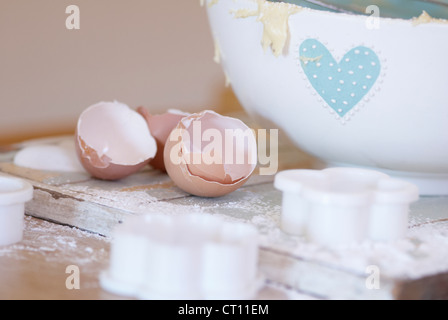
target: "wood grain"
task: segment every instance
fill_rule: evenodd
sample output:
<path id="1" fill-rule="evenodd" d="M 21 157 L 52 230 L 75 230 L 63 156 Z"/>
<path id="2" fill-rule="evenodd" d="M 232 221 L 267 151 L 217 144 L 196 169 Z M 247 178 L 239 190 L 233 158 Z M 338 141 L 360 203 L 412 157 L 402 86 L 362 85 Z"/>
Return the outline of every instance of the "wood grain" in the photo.
<path id="1" fill-rule="evenodd" d="M 315 296 L 328 299 L 363 299 L 440 298 L 448 296 L 448 264 L 437 260 L 437 256 L 443 257 L 448 251 L 448 197 L 423 198 L 412 207 L 410 236 L 402 246 L 385 244 L 362 246 L 340 250 L 329 250 L 315 247 L 302 238 L 290 236 L 282 232 L 279 226 L 281 211 L 281 195 L 273 186 L 273 176 L 262 176 L 255 174 L 244 187 L 227 196 L 211 199 L 190 196 L 176 187 L 167 175 L 148 168 L 126 179 L 115 182 L 108 182 L 92 179 L 84 174 L 72 174 L 38 171 L 15 167 L 8 159 L 0 163 L 0 170 L 5 174 L 21 177 L 32 183 L 35 190 L 34 199 L 25 206 L 28 215 L 104 236 L 108 240 L 112 236 L 114 227 L 132 215 L 157 213 L 168 214 L 187 214 L 191 212 L 219 215 L 229 220 L 241 221 L 255 225 L 260 230 L 260 271 L 265 274 L 269 281 Z M 21 296 L 20 287 L 43 288 L 47 285 L 30 276 L 20 260 L 24 259 L 43 271 L 43 279 L 49 279 L 49 288 L 40 294 L 31 288 L 25 296 L 51 297 L 54 289 L 66 277 L 59 271 L 70 261 L 70 255 L 54 256 L 55 263 L 47 267 L 49 256 L 41 252 L 42 246 L 29 252 L 25 250 L 20 258 L 3 256 L 0 265 L 3 274 L 15 273 L 12 277 L 0 278 L 9 287 L 18 289 L 11 290 L 11 297 Z M 280 146 L 280 170 L 292 168 L 314 168 L 315 164 L 310 156 L 288 146 Z M 105 253 L 100 263 L 91 267 L 96 270 L 86 274 L 86 283 L 96 289 L 84 291 L 82 297 L 105 298 L 115 298 L 98 292 L 97 280 L 98 268 L 103 267 L 107 258 Z M 366 288 L 366 267 L 371 264 L 381 266 L 381 289 L 374 290 Z M 89 245 L 95 252 L 106 246 L 107 240 L 94 240 Z M 440 268 L 429 268 L 427 275 L 419 268 L 432 263 L 439 264 Z M 439 237 L 439 247 L 433 247 L 432 234 Z M 61 298 L 77 297 L 76 293 L 63 292 Z M 31 246 L 31 238 L 26 239 L 24 245 Z M 432 250 L 423 252 L 425 245 Z M 73 257 L 81 257 L 73 252 Z M 52 274 L 59 274 L 52 279 Z"/>

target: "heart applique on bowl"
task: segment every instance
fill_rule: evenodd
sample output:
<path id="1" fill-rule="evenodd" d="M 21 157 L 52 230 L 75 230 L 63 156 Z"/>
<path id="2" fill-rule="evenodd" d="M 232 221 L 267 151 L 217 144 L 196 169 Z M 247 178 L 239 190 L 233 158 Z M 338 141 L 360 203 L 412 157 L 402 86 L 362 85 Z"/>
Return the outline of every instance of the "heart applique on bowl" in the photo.
<path id="1" fill-rule="evenodd" d="M 341 119 L 356 106 L 369 92 L 376 82 L 380 74 L 381 68 L 381 64 L 377 54 L 371 49 L 364 46 L 359 46 L 354 48 L 347 52 L 338 63 L 326 47 L 326 46 L 316 39 L 307 39 L 300 45 L 299 52 L 300 63 L 303 70 L 309 81 L 315 90 L 336 113 Z"/>

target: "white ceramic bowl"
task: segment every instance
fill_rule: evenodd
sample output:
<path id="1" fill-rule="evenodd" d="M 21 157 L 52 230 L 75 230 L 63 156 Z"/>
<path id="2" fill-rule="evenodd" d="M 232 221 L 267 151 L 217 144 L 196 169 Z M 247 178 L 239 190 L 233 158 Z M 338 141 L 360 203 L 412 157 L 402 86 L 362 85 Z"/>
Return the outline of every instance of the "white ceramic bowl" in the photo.
<path id="1" fill-rule="evenodd" d="M 416 24 L 411 20 L 379 18 L 379 28 L 372 29 L 368 17 L 307 9 L 303 9 L 288 18 L 287 42 L 279 56 L 274 55 L 271 46 L 264 50 L 260 42 L 268 31 L 263 20 L 267 16 L 256 14 L 264 0 L 221 0 L 207 8 L 212 32 L 220 52 L 222 65 L 241 104 L 252 115 L 276 126 L 285 132 L 298 147 L 332 165 L 368 167 L 382 170 L 388 174 L 410 179 L 419 186 L 421 194 L 448 194 L 448 24 L 437 22 Z M 244 17 L 236 18 L 236 13 Z"/>

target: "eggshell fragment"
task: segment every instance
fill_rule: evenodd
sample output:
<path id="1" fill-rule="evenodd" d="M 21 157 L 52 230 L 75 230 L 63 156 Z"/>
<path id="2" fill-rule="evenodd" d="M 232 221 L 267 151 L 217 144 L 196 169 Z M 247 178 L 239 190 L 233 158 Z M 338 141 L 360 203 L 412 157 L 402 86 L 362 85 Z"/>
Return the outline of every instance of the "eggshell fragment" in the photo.
<path id="1" fill-rule="evenodd" d="M 74 140 L 71 136 L 69 139 L 65 138 L 56 143 L 40 144 L 34 144 L 24 147 L 22 150 L 18 151 L 14 157 L 14 164 L 21 167 L 38 170 L 57 172 L 85 172 L 85 171 L 77 157 L 76 153 Z"/>
<path id="2" fill-rule="evenodd" d="M 241 120 L 220 115 L 212 111 L 207 110 L 198 114 L 194 114 L 183 118 L 172 132 L 166 142 L 164 153 L 165 166 L 168 174 L 178 187 L 191 194 L 204 197 L 216 197 L 225 195 L 238 189 L 247 181 L 255 169 L 257 161 L 257 147 L 254 133 Z"/>
<path id="3" fill-rule="evenodd" d="M 175 110 L 169 110 L 165 113 L 157 115 L 151 115 L 147 109 L 141 106 L 137 108 L 137 111 L 145 118 L 150 129 L 151 134 L 155 138 L 157 145 L 157 151 L 156 156 L 148 163 L 154 168 L 162 171 L 166 171 L 163 154 L 164 152 L 165 143 L 169 136 L 171 132 L 177 125 L 181 119 L 191 114 L 185 113 L 181 111 Z"/>
<path id="4" fill-rule="evenodd" d="M 105 180 L 117 180 L 130 175 L 138 171 L 146 165 L 155 155 L 157 151 L 156 141 L 152 136 L 145 120 L 139 113 L 133 110 L 126 105 L 118 102 L 101 102 L 87 108 L 79 117 L 75 138 L 75 144 L 78 156 L 83 167 L 94 177 Z"/>

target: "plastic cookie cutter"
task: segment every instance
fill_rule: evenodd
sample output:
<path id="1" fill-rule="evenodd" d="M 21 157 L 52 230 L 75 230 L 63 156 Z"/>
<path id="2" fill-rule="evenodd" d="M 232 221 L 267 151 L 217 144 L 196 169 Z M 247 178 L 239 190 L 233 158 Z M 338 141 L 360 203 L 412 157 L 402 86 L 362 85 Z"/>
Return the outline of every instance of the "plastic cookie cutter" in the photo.
<path id="1" fill-rule="evenodd" d="M 342 245 L 361 242 L 365 240 L 380 241 L 393 241 L 404 237 L 407 230 L 410 204 L 419 199 L 419 192 L 416 186 L 408 182 L 392 178 L 387 175 L 377 171 L 354 168 L 331 168 L 322 170 L 288 170 L 280 172 L 276 175 L 274 184 L 276 188 L 282 191 L 282 211 L 281 226 L 284 231 L 296 235 L 307 235 L 311 241 L 327 246 Z"/>
<path id="2" fill-rule="evenodd" d="M 0 176 L 0 246 L 4 246 L 13 244 L 19 242 L 23 239 L 23 224 L 25 209 L 25 203 L 33 198 L 33 186 L 29 183 L 21 179 L 5 176 Z"/>
<path id="3" fill-rule="evenodd" d="M 194 299 L 253 299 L 263 283 L 263 279 L 257 274 L 258 254 L 258 232 L 256 228 L 247 224 L 226 222 L 216 217 L 204 214 L 194 214 L 182 216 L 147 215 L 129 218 L 114 231 L 109 267 L 100 277 L 100 282 L 103 289 L 120 295 L 143 299 Z"/>

